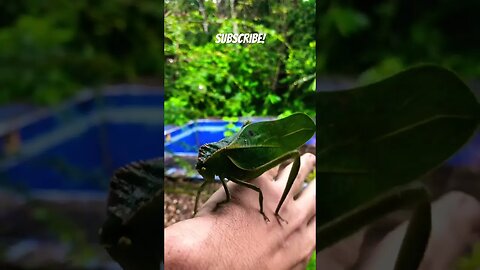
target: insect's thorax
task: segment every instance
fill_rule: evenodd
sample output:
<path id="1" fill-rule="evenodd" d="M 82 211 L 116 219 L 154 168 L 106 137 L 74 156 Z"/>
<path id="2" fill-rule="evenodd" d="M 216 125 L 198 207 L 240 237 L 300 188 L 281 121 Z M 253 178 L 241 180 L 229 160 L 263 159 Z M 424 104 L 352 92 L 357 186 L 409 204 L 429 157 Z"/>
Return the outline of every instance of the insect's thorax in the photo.
<path id="1" fill-rule="evenodd" d="M 220 149 L 222 149 L 215 143 L 209 143 L 201 146 L 198 153 L 197 168 L 203 166 L 201 165 L 205 165 L 210 158 Z"/>
<path id="2" fill-rule="evenodd" d="M 203 167 L 207 167 L 208 170 L 208 168 L 210 163 L 216 163 L 215 161 L 220 155 L 221 157 L 221 152 L 230 144 L 231 140 L 231 138 L 225 138 L 217 142 L 212 143 L 208 143 L 201 146 L 198 153 L 198 158 L 197 162 L 196 169 L 199 170 Z"/>

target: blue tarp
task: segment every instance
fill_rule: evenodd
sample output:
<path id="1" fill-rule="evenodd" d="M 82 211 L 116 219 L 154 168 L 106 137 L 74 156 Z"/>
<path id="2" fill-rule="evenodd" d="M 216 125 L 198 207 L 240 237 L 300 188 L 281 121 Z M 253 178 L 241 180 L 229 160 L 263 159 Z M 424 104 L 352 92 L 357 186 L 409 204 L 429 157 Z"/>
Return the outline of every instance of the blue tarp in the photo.
<path id="1" fill-rule="evenodd" d="M 107 89 L 101 95 L 91 91 L 85 91 L 72 100 L 54 109 L 35 110 L 20 117 L 9 117 L 0 123 L 1 152 L 0 167 L 0 185 L 35 190 L 92 190 L 101 191 L 107 189 L 109 179 L 115 169 L 133 161 L 163 156 L 164 151 L 162 135 L 163 129 L 163 91 L 151 87 L 131 86 L 126 85 Z"/>

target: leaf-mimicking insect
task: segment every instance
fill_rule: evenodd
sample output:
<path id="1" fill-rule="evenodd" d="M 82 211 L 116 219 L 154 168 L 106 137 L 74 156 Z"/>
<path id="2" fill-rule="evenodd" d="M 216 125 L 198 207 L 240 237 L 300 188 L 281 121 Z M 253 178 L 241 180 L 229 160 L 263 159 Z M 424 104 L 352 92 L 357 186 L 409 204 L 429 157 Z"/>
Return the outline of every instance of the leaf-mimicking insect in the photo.
<path id="1" fill-rule="evenodd" d="M 200 194 L 207 184 L 214 182 L 215 176 L 219 177 L 226 194 L 226 200 L 222 203 L 230 201 L 231 196 L 226 184 L 226 179 L 255 191 L 259 193 L 260 212 L 266 221 L 270 221 L 263 211 L 263 194 L 260 188 L 248 182 L 261 175 L 266 171 L 293 157 L 294 161 L 283 193 L 275 211 L 275 215 L 283 220 L 279 215 L 280 209 L 294 182 L 300 168 L 300 155 L 298 148 L 312 137 L 316 129 L 315 124 L 309 116 L 303 113 L 295 113 L 287 117 L 276 120 L 252 123 L 246 122 L 238 133 L 214 143 L 208 143 L 200 147 L 196 167 L 199 173 L 203 176 L 204 180 L 197 193 L 194 211 L 194 216 L 196 213 Z"/>

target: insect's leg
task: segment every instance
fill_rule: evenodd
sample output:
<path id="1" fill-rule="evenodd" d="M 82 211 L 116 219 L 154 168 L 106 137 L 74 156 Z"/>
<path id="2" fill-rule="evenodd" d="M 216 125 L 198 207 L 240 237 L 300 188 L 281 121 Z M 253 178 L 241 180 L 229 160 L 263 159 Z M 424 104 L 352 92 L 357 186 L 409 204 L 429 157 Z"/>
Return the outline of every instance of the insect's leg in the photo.
<path id="1" fill-rule="evenodd" d="M 352 234 L 364 226 L 369 224 L 381 217 L 395 210 L 406 207 L 410 207 L 414 205 L 418 205 L 422 200 L 429 200 L 429 194 L 425 187 L 420 182 L 413 182 L 413 183 L 395 188 L 348 212 L 332 220 L 317 227 L 316 234 L 317 241 L 316 246 L 318 251 L 323 249 Z"/>
<path id="2" fill-rule="evenodd" d="M 413 212 L 412 217 L 411 217 L 395 264 L 395 270 L 410 269 L 417 269 L 422 261 L 428 244 L 431 230 L 431 207 L 428 199 L 425 199 L 419 203 Z"/>
<path id="3" fill-rule="evenodd" d="M 218 205 L 226 203 L 230 201 L 231 197 L 231 196 L 225 181 L 225 178 L 221 177 L 220 178 L 221 182 L 226 194 L 226 200 L 222 201 L 223 202 L 218 203 Z"/>
<path id="4" fill-rule="evenodd" d="M 259 198 L 260 212 L 263 216 L 266 222 L 268 222 L 270 221 L 263 211 L 263 194 L 260 188 L 250 183 L 240 180 L 234 179 L 230 179 L 231 181 L 235 183 L 251 189 L 258 192 L 259 194 Z"/>
<path id="5" fill-rule="evenodd" d="M 198 190 L 196 196 L 194 210 L 192 218 L 193 217 L 195 216 L 197 212 L 198 204 L 200 197 L 201 192 L 202 192 L 205 187 L 209 182 L 209 181 L 205 179 L 205 180 L 201 185 Z"/>
<path id="6" fill-rule="evenodd" d="M 292 163 L 292 168 L 289 175 L 285 189 L 275 211 L 275 216 L 279 218 L 281 220 L 286 222 L 279 214 L 280 209 L 286 198 L 296 178 L 299 171 L 300 165 L 300 155 L 298 151 L 294 151 L 296 152 L 291 155 L 295 157 L 293 164 Z"/>

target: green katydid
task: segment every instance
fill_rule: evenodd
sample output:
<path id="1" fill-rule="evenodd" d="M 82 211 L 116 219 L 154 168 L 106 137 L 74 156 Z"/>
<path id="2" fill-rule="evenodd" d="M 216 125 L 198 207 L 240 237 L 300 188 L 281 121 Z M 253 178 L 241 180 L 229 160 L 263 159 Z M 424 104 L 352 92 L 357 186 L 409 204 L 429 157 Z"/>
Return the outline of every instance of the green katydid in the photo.
<path id="1" fill-rule="evenodd" d="M 303 113 L 295 113 L 287 117 L 276 120 L 252 123 L 248 122 L 243 125 L 240 131 L 232 136 L 213 143 L 208 143 L 200 146 L 196 168 L 203 177 L 204 181 L 198 190 L 195 202 L 194 216 L 196 213 L 200 195 L 207 184 L 214 181 L 215 176 L 219 177 L 226 194 L 226 199 L 223 203 L 229 201 L 231 197 L 225 179 L 253 190 L 259 193 L 260 212 L 266 221 L 270 221 L 263 211 L 263 194 L 260 188 L 248 182 L 272 168 L 289 159 L 293 158 L 294 160 L 285 189 L 275 211 L 275 216 L 283 220 L 279 215 L 280 209 L 294 182 L 300 168 L 300 155 L 298 148 L 311 138 L 315 132 L 315 124 L 311 118 Z"/>

